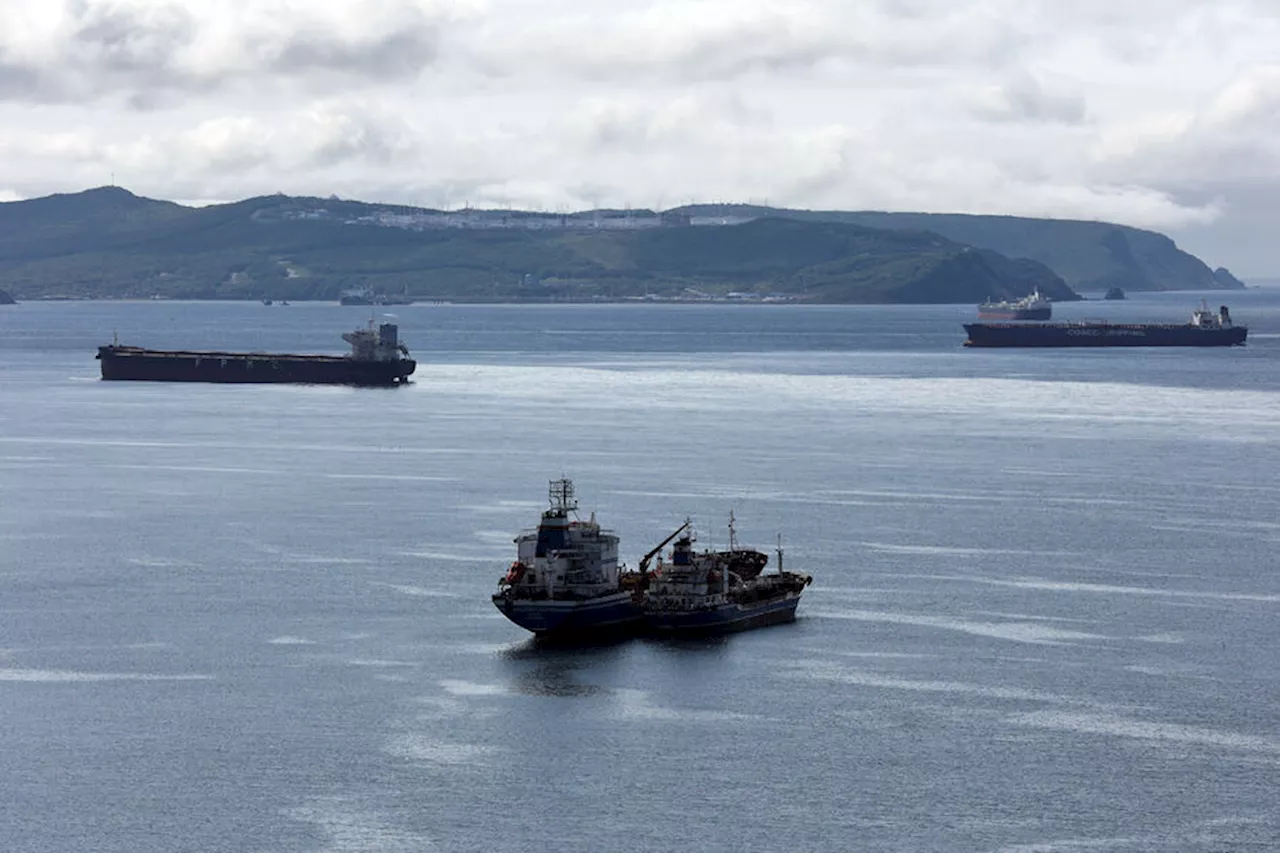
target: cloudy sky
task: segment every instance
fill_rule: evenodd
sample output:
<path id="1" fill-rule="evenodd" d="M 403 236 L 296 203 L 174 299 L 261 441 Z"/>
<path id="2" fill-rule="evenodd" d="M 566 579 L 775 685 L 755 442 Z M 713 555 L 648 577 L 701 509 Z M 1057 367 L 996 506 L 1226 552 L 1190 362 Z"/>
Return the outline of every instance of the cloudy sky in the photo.
<path id="1" fill-rule="evenodd" d="M 198 203 L 280 192 L 448 207 L 465 205 L 570 210 L 596 206 L 669 207 L 693 201 L 742 201 L 811 208 L 952 211 L 1110 220 L 1163 231 L 1213 266 L 1225 265 L 1241 276 L 1280 275 L 1280 89 L 1280 0 L 471 0 L 0 0 L 0 201 L 116 183 L 142 195 Z"/>

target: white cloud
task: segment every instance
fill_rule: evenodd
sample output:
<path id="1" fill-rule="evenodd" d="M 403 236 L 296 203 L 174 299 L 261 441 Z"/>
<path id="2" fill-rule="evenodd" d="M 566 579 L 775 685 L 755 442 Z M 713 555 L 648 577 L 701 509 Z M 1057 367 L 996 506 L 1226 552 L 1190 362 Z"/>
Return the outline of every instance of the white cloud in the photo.
<path id="1" fill-rule="evenodd" d="M 1268 0 L 914 0 L 798 0 L 639 0 L 609 4 L 569 0 L 236 0 L 204 5 L 163 0 L 7 0 L 0 8 L 0 186 L 24 197 L 116 182 L 161 198 L 235 199 L 278 191 L 446 206 L 468 203 L 561 209 L 599 205 L 670 206 L 693 200 L 752 200 L 787 206 L 976 212 L 1106 219 L 1167 231 L 1212 261 L 1253 273 L 1271 271 L 1266 227 L 1280 190 L 1280 66 L 1280 5 Z"/>

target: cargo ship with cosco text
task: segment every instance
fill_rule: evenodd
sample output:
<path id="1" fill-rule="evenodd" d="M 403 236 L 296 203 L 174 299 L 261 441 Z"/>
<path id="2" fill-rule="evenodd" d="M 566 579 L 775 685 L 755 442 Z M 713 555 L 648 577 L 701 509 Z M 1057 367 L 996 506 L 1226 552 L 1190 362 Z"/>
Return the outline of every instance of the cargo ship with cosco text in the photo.
<path id="1" fill-rule="evenodd" d="M 98 348 L 102 380 L 229 383 L 291 383 L 372 386 L 392 386 L 406 383 L 417 365 L 398 338 L 398 326 L 386 322 L 375 328 L 371 320 L 369 326 L 341 336 L 352 346 L 348 355 L 277 354 L 260 352 L 157 350 L 114 343 Z"/>
<path id="2" fill-rule="evenodd" d="M 968 337 L 964 343 L 965 347 L 1152 347 L 1159 346 L 1206 347 L 1244 345 L 1247 337 L 1247 327 L 1235 325 L 1226 306 L 1221 306 L 1216 314 L 1203 305 L 1194 311 L 1189 322 L 1182 324 L 1086 322 L 1032 323 L 984 323 L 964 324 Z"/>

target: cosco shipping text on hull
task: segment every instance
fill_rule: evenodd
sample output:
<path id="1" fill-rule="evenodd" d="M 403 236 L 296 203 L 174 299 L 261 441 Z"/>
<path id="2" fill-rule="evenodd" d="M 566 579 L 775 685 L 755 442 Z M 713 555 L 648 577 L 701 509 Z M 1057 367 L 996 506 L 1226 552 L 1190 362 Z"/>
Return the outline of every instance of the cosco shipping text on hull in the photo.
<path id="1" fill-rule="evenodd" d="M 968 324 L 964 326 L 968 335 L 965 346 L 974 347 L 1148 347 L 1152 346 L 1207 347 L 1243 345 L 1247 337 L 1247 327 L 1233 325 L 1227 308 L 1223 306 L 1216 315 L 1203 307 L 1195 311 L 1190 322 L 1185 324 L 1115 324 L 1099 322 L 1026 324 Z"/>
<path id="2" fill-rule="evenodd" d="M 969 336 L 964 345 L 974 347 L 1087 347 L 1192 346 L 1199 347 L 1239 345 L 1246 342 L 1247 329 L 1240 327 L 1222 330 L 1194 330 L 1184 326 L 1148 326 L 1144 327 L 1058 324 L 1042 326 L 1020 326 L 989 324 L 972 324 L 964 326 Z"/>

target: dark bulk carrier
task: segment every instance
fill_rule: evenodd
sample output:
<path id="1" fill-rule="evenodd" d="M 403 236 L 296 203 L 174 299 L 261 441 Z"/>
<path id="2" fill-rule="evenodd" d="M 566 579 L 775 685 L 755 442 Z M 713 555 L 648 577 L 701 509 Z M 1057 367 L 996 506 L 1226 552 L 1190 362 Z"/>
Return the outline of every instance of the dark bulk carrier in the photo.
<path id="1" fill-rule="evenodd" d="M 1004 323 L 985 324 L 979 323 L 964 325 L 969 338 L 963 344 L 969 347 L 1113 347 L 1186 346 L 1201 347 L 1242 345 L 1246 341 L 1247 327 L 1233 325 L 1227 306 L 1222 306 L 1216 314 L 1204 306 L 1194 311 L 1191 320 L 1184 324 L 1118 324 L 1103 322 L 1044 323 L 1028 324 Z"/>
<path id="2" fill-rule="evenodd" d="M 408 350 L 398 339 L 398 326 L 386 322 L 375 329 L 371 320 L 369 326 L 341 336 L 352 346 L 349 355 L 308 355 L 234 352 L 154 350 L 116 344 L 99 347 L 98 356 L 103 380 L 176 381 L 226 383 L 300 383 L 369 386 L 391 386 L 405 383 L 416 368 L 416 362 L 408 356 Z"/>
<path id="3" fill-rule="evenodd" d="M 674 544 L 669 564 L 660 558 L 656 569 L 646 577 L 647 585 L 643 600 L 644 624 L 648 632 L 669 635 L 715 635 L 792 621 L 801 595 L 812 579 L 809 575 L 785 571 L 782 567 L 782 549 L 779 542 L 777 572 L 763 573 L 768 557 L 765 553 L 737 546 L 732 513 L 729 528 L 729 549 L 694 551 L 694 537 L 688 520 L 667 539 L 683 534 Z"/>

